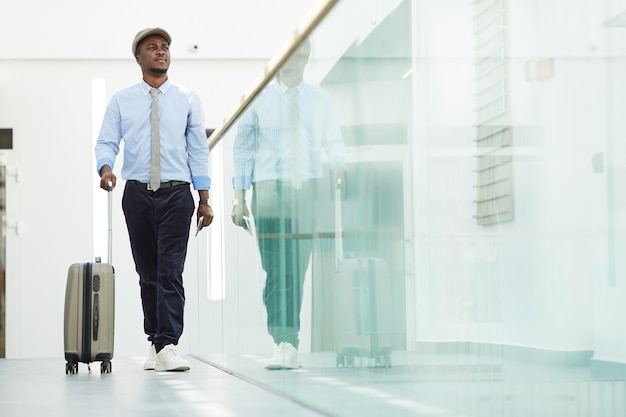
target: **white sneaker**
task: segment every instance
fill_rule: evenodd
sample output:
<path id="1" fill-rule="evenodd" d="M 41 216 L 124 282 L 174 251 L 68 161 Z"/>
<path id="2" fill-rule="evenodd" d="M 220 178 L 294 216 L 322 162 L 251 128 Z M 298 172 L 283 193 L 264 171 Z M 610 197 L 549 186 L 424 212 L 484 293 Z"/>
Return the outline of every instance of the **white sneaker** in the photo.
<path id="1" fill-rule="evenodd" d="M 181 358 L 175 345 L 169 344 L 156 354 L 155 371 L 184 371 L 190 369 L 189 362 Z"/>
<path id="2" fill-rule="evenodd" d="M 297 359 L 297 351 L 295 347 L 291 344 L 287 342 L 281 342 L 279 345 L 274 344 L 273 356 L 265 367 L 265 369 L 272 370 L 289 369 L 293 369 L 298 368 Z"/>
<path id="3" fill-rule="evenodd" d="M 153 370 L 155 369 L 156 361 L 157 354 L 154 345 L 151 345 L 148 353 L 148 357 L 146 361 L 144 362 L 143 369 L 146 370 Z"/>

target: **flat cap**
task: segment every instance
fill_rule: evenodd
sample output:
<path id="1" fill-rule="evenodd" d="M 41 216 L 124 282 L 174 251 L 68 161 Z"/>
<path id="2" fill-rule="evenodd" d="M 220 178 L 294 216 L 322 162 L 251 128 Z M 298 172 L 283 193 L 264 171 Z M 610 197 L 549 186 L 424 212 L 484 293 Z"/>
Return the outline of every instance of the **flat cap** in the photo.
<path id="1" fill-rule="evenodd" d="M 158 35 L 162 37 L 166 40 L 168 44 L 171 44 L 171 37 L 168 32 L 161 28 L 157 27 L 153 28 L 148 28 L 144 29 L 137 33 L 132 43 L 132 51 L 134 56 L 136 56 L 137 50 L 138 45 L 140 44 L 142 40 L 149 36 L 154 35 Z"/>

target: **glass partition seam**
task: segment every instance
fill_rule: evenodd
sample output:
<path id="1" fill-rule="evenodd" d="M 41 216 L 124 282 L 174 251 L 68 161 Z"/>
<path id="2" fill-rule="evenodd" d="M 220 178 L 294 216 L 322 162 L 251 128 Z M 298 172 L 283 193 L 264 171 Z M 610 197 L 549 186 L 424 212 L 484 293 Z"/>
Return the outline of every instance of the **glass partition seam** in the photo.
<path id="1" fill-rule="evenodd" d="M 204 363 L 241 380 L 251 384 L 262 389 L 280 397 L 287 399 L 301 406 L 322 416 L 330 417 L 334 417 L 334 415 L 329 413 L 324 409 L 317 407 L 312 403 L 308 401 L 303 401 L 296 396 L 290 395 L 284 391 L 262 382 L 243 373 L 235 371 L 227 367 L 220 365 L 201 356 L 192 354 L 190 356 Z"/>
<path id="2" fill-rule="evenodd" d="M 262 90 L 268 84 L 291 55 L 300 45 L 316 28 L 339 1 L 340 0 L 328 0 L 310 20 L 301 25 L 302 29 L 298 28 L 295 33 L 294 38 L 285 50 L 269 61 L 259 80 L 248 93 L 244 93 L 239 103 L 231 113 L 227 116 L 219 127 L 215 129 L 208 140 L 210 149 L 213 149 L 239 117 L 243 113 Z"/>

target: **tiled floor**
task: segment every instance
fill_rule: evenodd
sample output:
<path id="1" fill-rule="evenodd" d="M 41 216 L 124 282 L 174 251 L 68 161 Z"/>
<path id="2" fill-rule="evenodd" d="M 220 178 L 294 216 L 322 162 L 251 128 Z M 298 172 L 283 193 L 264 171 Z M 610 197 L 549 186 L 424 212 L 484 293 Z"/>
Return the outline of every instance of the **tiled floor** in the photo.
<path id="1" fill-rule="evenodd" d="M 58 417 L 143 417 L 190 417 L 201 416 L 224 417 L 288 416 L 319 417 L 319 414 L 291 401 L 202 362 L 189 358 L 192 365 L 191 371 L 174 373 L 142 371 L 142 358 L 114 358 L 112 373 L 101 375 L 99 363 L 92 364 L 92 373 L 88 372 L 86 365 L 80 364 L 78 375 L 65 375 L 65 361 L 59 358 L 51 359 L 0 359 L 0 417 L 26 417 L 35 416 Z"/>
<path id="2" fill-rule="evenodd" d="M 397 352 L 394 356 L 394 365 L 389 368 L 372 367 L 366 362 L 349 368 L 335 367 L 333 353 L 301 354 L 302 368 L 292 371 L 267 371 L 263 369 L 263 358 L 252 355 L 188 357 L 192 365 L 191 371 L 179 373 L 160 373 L 142 370 L 143 358 L 114 358 L 112 373 L 101 375 L 99 363 L 93 364 L 91 374 L 82 363 L 77 375 L 66 375 L 64 359 L 0 359 L 0 417 L 44 416 L 83 417 L 87 416 L 140 417 L 201 416 L 224 417 L 302 416 L 365 417 L 373 416 L 398 417 L 420 416 L 447 417 L 620 417 L 626 416 L 626 383 L 620 378 L 604 379 L 592 378 L 588 368 L 575 366 L 549 367 L 541 365 L 455 355 L 423 356 Z"/>

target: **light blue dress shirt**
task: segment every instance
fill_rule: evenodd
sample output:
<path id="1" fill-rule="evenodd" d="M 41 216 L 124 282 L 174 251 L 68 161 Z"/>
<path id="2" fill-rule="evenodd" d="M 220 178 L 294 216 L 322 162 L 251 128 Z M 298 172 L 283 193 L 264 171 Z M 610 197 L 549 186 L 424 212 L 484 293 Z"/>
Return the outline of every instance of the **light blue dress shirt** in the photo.
<path id="1" fill-rule="evenodd" d="M 198 96 L 189 90 L 168 80 L 159 88 L 160 147 L 161 163 L 161 182 L 175 180 L 193 183 L 195 190 L 209 190 L 211 183 L 209 172 L 209 152 L 201 103 Z M 113 169 L 122 139 L 124 142 L 123 166 L 121 173 L 123 179 L 148 183 L 150 179 L 151 151 L 151 102 L 150 87 L 143 79 L 140 83 L 115 93 L 108 104 L 95 149 L 98 174 L 104 165 L 109 165 Z"/>
<path id="2" fill-rule="evenodd" d="M 234 161 L 234 175 L 232 180 L 234 189 L 249 189 L 252 183 L 265 180 L 289 180 L 292 172 L 291 167 L 293 160 L 291 153 L 292 140 L 290 118 L 291 98 L 287 92 L 287 86 L 274 79 L 251 104 L 249 109 L 243 114 L 238 123 L 236 136 L 233 149 Z M 298 170 L 300 179 L 304 181 L 322 176 L 321 167 L 322 148 L 328 157 L 332 168 L 340 163 L 345 169 L 345 148 L 335 111 L 328 93 L 319 87 L 302 82 L 297 86 L 299 115 L 298 136 Z"/>

